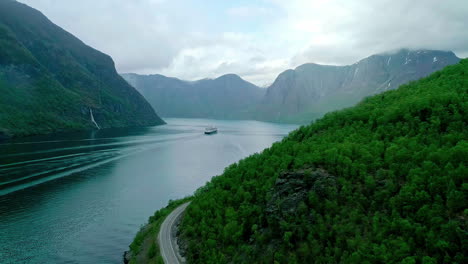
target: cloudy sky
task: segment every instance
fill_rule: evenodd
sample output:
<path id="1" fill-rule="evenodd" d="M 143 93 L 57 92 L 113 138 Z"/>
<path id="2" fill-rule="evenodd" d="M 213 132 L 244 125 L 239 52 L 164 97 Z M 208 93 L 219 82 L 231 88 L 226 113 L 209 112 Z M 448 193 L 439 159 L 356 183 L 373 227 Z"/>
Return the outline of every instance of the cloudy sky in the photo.
<path id="1" fill-rule="evenodd" d="M 79 38 L 89 45 L 112 56 L 119 72 L 134 72 L 144 74 L 157 73 L 189 80 L 212 78 L 228 73 L 235 73 L 256 84 L 263 86 L 271 83 L 280 72 L 307 62 L 342 65 L 349 64 L 372 54 L 406 47 L 415 49 L 419 48 L 452 50 L 460 57 L 468 57 L 468 0 L 362 0 L 356 1 L 308 0 L 122 0 L 19 0 L 40 10 L 54 22 Z"/>

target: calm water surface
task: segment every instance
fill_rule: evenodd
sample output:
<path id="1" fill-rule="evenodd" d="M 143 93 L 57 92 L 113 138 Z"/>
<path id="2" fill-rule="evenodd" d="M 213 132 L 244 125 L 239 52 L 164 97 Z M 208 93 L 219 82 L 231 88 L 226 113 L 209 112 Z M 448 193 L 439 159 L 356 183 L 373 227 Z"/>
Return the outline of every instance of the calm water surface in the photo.
<path id="1" fill-rule="evenodd" d="M 256 152 L 262 151 L 297 127 L 293 126 L 250 121 L 228 121 L 193 119 L 167 119 L 168 125 L 149 128 L 110 130 L 103 130 L 95 132 L 38 137 L 0 143 L 0 263 L 122 263 L 122 254 L 128 247 L 137 231 L 154 211 L 166 205 L 169 199 L 181 198 L 192 193 L 215 175 L 219 175 L 226 166 Z M 203 135 L 204 127 L 212 124 L 219 128 L 219 134 L 208 136 Z"/>

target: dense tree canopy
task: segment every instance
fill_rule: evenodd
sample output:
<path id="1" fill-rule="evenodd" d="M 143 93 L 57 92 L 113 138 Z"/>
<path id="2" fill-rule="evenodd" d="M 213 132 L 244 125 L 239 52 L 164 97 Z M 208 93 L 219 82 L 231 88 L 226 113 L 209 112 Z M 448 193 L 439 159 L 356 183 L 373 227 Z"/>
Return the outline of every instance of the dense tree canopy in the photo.
<path id="1" fill-rule="evenodd" d="M 181 231 L 188 244 L 188 259 L 190 263 L 436 263 L 468 263 L 467 213 L 468 137 L 467 129 L 468 111 L 467 95 L 468 85 L 468 60 L 462 60 L 459 64 L 448 67 L 425 78 L 385 93 L 368 98 L 355 107 L 332 113 L 308 126 L 303 126 L 272 147 L 232 165 L 197 192 L 183 219 Z"/>

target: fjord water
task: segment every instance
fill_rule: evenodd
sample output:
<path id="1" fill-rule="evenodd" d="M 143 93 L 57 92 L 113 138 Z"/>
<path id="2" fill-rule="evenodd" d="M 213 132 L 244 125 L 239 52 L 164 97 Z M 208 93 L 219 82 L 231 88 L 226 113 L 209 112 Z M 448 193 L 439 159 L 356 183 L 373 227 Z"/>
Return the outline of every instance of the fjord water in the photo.
<path id="1" fill-rule="evenodd" d="M 138 229 L 154 211 L 166 205 L 169 199 L 175 199 L 191 194 L 213 176 L 221 173 L 226 166 L 263 149 L 287 135 L 296 126 L 249 121 L 229 121 L 194 119 L 167 119 L 168 125 L 146 128 L 118 129 L 38 137 L 0 143 L 0 263 L 121 263 L 123 251 L 127 249 Z M 211 136 L 203 135 L 204 127 L 212 124 L 219 128 L 219 133 Z"/>

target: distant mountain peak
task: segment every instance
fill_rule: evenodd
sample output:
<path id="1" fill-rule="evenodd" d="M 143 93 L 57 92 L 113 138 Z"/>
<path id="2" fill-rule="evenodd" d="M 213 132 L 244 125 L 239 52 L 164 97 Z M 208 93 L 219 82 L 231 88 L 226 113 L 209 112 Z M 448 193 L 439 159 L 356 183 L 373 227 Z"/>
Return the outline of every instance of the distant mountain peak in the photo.
<path id="1" fill-rule="evenodd" d="M 138 90 L 158 111 L 162 115 L 166 117 L 185 117 L 206 118 L 229 119 L 236 119 L 249 118 L 248 112 L 254 108 L 259 103 L 266 90 L 262 89 L 234 74 L 226 74 L 213 79 L 205 79 L 194 81 L 186 81 L 168 77 L 154 78 L 150 76 L 138 76 L 123 74 L 122 76 Z"/>
<path id="2" fill-rule="evenodd" d="M 393 51 L 372 55 L 350 65 L 341 66 L 329 65 L 322 65 L 314 63 L 307 63 L 281 73 L 267 90 L 266 95 L 257 111 L 259 119 L 264 119 L 272 121 L 307 122 L 323 115 L 326 112 L 335 110 L 353 105 L 365 97 L 377 93 L 396 88 L 403 84 L 426 76 L 449 65 L 457 63 L 460 59 L 451 51 L 430 50 L 424 49 L 417 50 L 405 49 L 400 49 Z"/>
<path id="3" fill-rule="evenodd" d="M 239 75 L 231 73 L 227 73 L 229 74 L 225 74 L 215 79 L 242 79 Z"/>
<path id="4" fill-rule="evenodd" d="M 420 55 L 435 54 L 435 53 L 439 54 L 443 54 L 448 56 L 452 56 L 456 57 L 456 56 L 452 51 L 444 50 L 439 50 L 423 49 L 425 48 L 420 49 L 400 48 L 402 49 L 391 50 L 393 51 L 388 51 L 377 54 L 373 56 L 385 56 L 404 55 L 402 54 L 409 55 Z"/>

